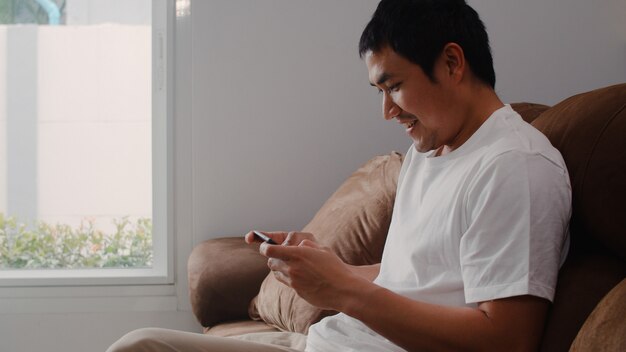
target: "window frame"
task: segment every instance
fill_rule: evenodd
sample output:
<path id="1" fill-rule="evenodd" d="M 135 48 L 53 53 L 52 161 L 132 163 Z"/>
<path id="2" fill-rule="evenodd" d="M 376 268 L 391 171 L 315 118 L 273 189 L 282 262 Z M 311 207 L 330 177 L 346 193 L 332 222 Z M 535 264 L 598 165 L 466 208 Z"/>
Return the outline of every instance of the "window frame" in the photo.
<path id="1" fill-rule="evenodd" d="M 142 295 L 145 290 L 133 289 L 133 285 L 158 285 L 173 286 L 175 279 L 174 250 L 175 246 L 174 229 L 174 135 L 173 131 L 174 99 L 174 28 L 177 20 L 175 0 L 152 0 L 152 171 L 153 185 L 152 196 L 153 209 L 152 213 L 153 231 L 153 268 L 53 269 L 32 269 L 0 270 L 0 298 L 21 297 L 60 297 L 70 295 L 90 296 L 84 286 L 128 286 L 116 292 L 125 295 Z M 171 295 L 172 289 L 158 288 L 150 294 Z M 0 308 L 0 312 L 12 311 L 11 305 L 3 304 Z M 93 293 L 94 298 L 101 294 Z M 66 288 L 59 291 L 59 287 Z"/>

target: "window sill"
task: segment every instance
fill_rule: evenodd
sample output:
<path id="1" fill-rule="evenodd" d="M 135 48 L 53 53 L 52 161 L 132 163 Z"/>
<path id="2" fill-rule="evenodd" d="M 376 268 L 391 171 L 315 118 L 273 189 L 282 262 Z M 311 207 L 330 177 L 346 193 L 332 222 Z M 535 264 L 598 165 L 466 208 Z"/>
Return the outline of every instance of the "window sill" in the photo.
<path id="1" fill-rule="evenodd" d="M 0 314 L 43 313 L 74 313 L 105 312 L 174 311 L 178 310 L 178 301 L 175 284 L 165 285 L 101 286 L 11 287 L 0 287 Z"/>
<path id="2" fill-rule="evenodd" d="M 0 271 L 0 288 L 5 287 L 60 286 L 113 285 L 127 285 L 136 284 L 143 285 L 166 284 L 172 284 L 174 279 L 163 270 L 153 269 L 77 269 L 73 270 L 53 269 L 43 270 L 4 270 Z"/>

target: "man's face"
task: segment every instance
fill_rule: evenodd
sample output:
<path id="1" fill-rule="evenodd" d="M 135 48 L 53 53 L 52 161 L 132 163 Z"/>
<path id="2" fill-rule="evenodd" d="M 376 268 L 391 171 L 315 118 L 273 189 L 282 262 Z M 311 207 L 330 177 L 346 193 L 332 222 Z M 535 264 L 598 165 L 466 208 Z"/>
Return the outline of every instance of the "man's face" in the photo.
<path id="1" fill-rule="evenodd" d="M 365 57 L 371 84 L 378 88 L 383 97 L 382 106 L 383 117 L 387 120 L 395 119 L 405 127 L 407 133 L 415 143 L 416 149 L 420 152 L 425 152 L 437 149 L 445 145 L 452 145 L 460 128 L 460 122 L 453 119 L 457 115 L 453 111 L 454 96 L 447 83 L 445 63 L 440 57 L 435 64 L 434 74 L 436 83 L 432 82 L 419 66 L 396 53 L 390 47 L 386 47 L 376 52 L 368 52 Z"/>

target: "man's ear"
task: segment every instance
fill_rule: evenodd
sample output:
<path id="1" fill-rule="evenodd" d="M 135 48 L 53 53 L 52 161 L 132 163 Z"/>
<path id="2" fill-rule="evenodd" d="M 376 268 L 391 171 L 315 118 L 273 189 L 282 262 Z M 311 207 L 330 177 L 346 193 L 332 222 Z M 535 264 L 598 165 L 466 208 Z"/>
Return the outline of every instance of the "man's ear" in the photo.
<path id="1" fill-rule="evenodd" d="M 441 58 L 445 64 L 446 74 L 450 77 L 456 82 L 460 82 L 463 78 L 465 74 L 466 62 L 463 50 L 459 44 L 453 43 L 447 43 L 443 49 Z"/>

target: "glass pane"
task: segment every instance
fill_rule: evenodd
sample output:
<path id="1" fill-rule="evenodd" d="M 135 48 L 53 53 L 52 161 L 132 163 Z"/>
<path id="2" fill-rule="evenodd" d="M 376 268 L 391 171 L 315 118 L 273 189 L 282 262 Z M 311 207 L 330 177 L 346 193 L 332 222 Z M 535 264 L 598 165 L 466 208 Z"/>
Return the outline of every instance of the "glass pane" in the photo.
<path id="1" fill-rule="evenodd" d="M 0 269 L 15 269 L 152 267 L 152 55 L 151 0 L 0 0 Z"/>

